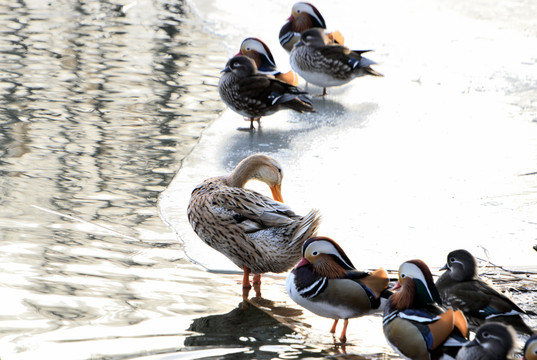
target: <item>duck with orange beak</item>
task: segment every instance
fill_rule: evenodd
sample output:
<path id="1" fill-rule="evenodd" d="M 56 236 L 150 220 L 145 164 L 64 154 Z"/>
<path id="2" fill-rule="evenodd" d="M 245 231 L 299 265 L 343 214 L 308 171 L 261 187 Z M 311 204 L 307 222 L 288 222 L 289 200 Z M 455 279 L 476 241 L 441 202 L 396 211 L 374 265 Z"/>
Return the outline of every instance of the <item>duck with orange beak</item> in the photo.
<path id="1" fill-rule="evenodd" d="M 187 211 L 189 221 L 196 234 L 207 244 L 227 257 L 236 265 L 244 271 L 243 282 L 243 300 L 247 300 L 251 286 L 248 274 L 254 273 L 253 282 L 257 297 L 261 297 L 261 274 L 268 272 L 280 273 L 289 270 L 301 257 L 302 243 L 315 234 L 320 223 L 320 216 L 318 210 L 312 210 L 305 216 L 298 215 L 282 202 L 281 185 L 283 174 L 280 164 L 273 158 L 263 154 L 254 154 L 242 160 L 229 175 L 209 178 L 193 189 Z M 262 181 L 270 187 L 274 199 L 243 187 L 251 179 Z"/>

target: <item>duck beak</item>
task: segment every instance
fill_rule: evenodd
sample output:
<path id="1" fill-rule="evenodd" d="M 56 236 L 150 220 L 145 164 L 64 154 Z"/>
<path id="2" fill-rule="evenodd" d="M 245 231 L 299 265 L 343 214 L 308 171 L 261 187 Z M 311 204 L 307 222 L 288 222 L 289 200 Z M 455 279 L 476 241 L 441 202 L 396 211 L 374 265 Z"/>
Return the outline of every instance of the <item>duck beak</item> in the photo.
<path id="1" fill-rule="evenodd" d="M 281 194 L 281 184 L 278 184 L 271 187 L 270 187 L 274 200 L 284 203 L 283 198 Z"/>
<path id="2" fill-rule="evenodd" d="M 401 288 L 401 286 L 399 282 L 398 282 L 393 286 L 392 290 L 396 290 Z"/>
<path id="3" fill-rule="evenodd" d="M 308 264 L 309 264 L 309 262 L 306 258 L 302 258 L 299 263 L 295 266 L 295 268 L 299 268 Z"/>
<path id="4" fill-rule="evenodd" d="M 236 54 L 234 55 L 237 56 L 244 55 L 242 52 L 242 50 L 238 50 L 240 51 Z"/>
<path id="5" fill-rule="evenodd" d="M 443 271 L 444 271 L 449 269 L 448 265 L 447 264 L 445 265 L 441 268 L 438 270 Z"/>

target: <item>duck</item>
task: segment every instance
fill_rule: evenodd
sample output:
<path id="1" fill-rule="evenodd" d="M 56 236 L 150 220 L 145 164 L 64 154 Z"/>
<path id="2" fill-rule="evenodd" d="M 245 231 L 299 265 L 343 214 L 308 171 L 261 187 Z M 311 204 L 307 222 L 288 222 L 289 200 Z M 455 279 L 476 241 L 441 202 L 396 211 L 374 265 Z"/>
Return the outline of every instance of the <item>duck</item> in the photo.
<path id="1" fill-rule="evenodd" d="M 443 301 L 455 309 L 460 309 L 465 314 L 471 327 L 475 328 L 488 321 L 494 321 L 512 325 L 516 331 L 528 335 L 533 335 L 533 331 L 524 321 L 520 315 L 527 313 L 510 299 L 479 278 L 476 258 L 470 252 L 464 249 L 459 249 L 450 252 L 447 256 L 447 264 L 439 270 L 446 270 L 435 282 Z"/>
<path id="2" fill-rule="evenodd" d="M 300 113 L 316 111 L 307 92 L 303 91 L 296 87 L 282 81 L 258 73 L 256 63 L 250 58 L 243 55 L 239 55 L 232 58 L 228 61 L 219 80 L 218 87 L 219 93 L 221 98 L 226 105 L 234 111 L 244 116 L 250 123 L 250 129 L 254 129 L 253 121 L 260 121 L 261 117 L 273 114 L 278 111 L 284 109 L 290 109 Z"/>
<path id="3" fill-rule="evenodd" d="M 383 331 L 387 341 L 393 349 L 406 358 L 416 360 L 438 359 L 445 355 L 455 357 L 457 352 L 467 341 L 468 329 L 465 317 L 461 311 L 450 308 L 446 310 L 441 307 L 442 303 L 429 268 L 425 262 L 419 259 L 407 261 L 401 264 L 398 271 L 398 280 L 392 290 L 397 290 L 388 300 L 383 316 Z"/>
<path id="4" fill-rule="evenodd" d="M 227 175 L 208 178 L 193 189 L 187 210 L 187 217 L 194 231 L 202 241 L 228 258 L 243 271 L 243 300 L 247 301 L 251 286 L 249 278 L 250 273 L 254 273 L 253 280 L 256 296 L 261 298 L 261 274 L 269 272 L 280 273 L 290 270 L 302 257 L 302 246 L 305 241 L 316 234 L 321 218 L 319 211 L 313 208 L 305 217 L 298 215 L 282 201 L 281 186 L 283 177 L 282 166 L 272 157 L 260 153 L 251 155 L 241 160 L 231 172 Z M 267 183 L 274 199 L 244 187 L 247 182 L 253 179 Z"/>
<path id="5" fill-rule="evenodd" d="M 308 82 L 323 88 L 323 96 L 327 94 L 326 88 L 330 87 L 343 85 L 358 77 L 369 75 L 379 77 L 384 76 L 370 67 L 376 63 L 362 55 L 371 50 L 352 50 L 342 45 L 330 44 L 328 37 L 320 28 L 312 28 L 303 32 L 299 42 L 297 42 L 290 53 L 290 64 L 292 69 L 301 77 Z"/>
<path id="6" fill-rule="evenodd" d="M 349 319 L 371 314 L 382 311 L 391 293 L 387 290 L 389 282 L 387 271 L 381 268 L 372 272 L 358 271 L 343 250 L 333 239 L 323 236 L 309 238 L 304 243 L 302 249 L 302 258 L 289 274 L 286 280 L 286 290 L 291 299 L 299 305 L 319 316 L 334 319 L 333 325 L 330 331 L 334 335 L 339 319 L 345 320 L 339 339 L 342 343 L 346 343 L 346 335 Z"/>
<path id="7" fill-rule="evenodd" d="M 321 28 L 326 31 L 326 24 L 324 18 L 313 4 L 305 2 L 298 2 L 293 5 L 291 14 L 287 21 L 280 30 L 279 37 L 280 44 L 287 52 L 291 52 L 294 46 L 300 39 L 301 34 L 306 30 L 313 28 Z M 327 34 L 328 38 L 330 39 L 330 43 L 344 45 L 344 38 L 340 31 L 334 31 Z"/>
<path id="8" fill-rule="evenodd" d="M 292 69 L 285 73 L 278 70 L 273 56 L 269 48 L 262 40 L 252 37 L 248 37 L 242 41 L 239 52 L 235 55 L 244 55 L 253 59 L 257 67 L 258 73 L 266 75 L 273 76 L 279 80 L 294 86 L 297 86 L 299 81 L 298 76 Z"/>
<path id="9" fill-rule="evenodd" d="M 523 353 L 523 360 L 537 360 L 537 334 L 534 334 L 527 339 L 524 346 Z"/>
<path id="10" fill-rule="evenodd" d="M 514 349 L 516 343 L 514 330 L 510 326 L 506 326 L 500 323 L 486 323 L 478 328 L 474 339 L 463 346 L 456 355 L 456 360 L 505 360 L 509 359 L 508 356 Z"/>

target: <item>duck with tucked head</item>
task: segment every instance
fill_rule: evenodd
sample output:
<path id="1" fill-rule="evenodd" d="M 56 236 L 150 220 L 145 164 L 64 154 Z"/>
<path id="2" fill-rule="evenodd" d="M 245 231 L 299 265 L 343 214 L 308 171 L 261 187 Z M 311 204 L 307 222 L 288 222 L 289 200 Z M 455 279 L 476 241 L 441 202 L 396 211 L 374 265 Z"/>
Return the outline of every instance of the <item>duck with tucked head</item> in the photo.
<path id="1" fill-rule="evenodd" d="M 315 111 L 308 93 L 301 90 L 294 86 L 269 76 L 263 75 L 258 73 L 256 63 L 250 58 L 243 55 L 233 57 L 229 60 L 224 69 L 219 81 L 218 88 L 220 96 L 226 105 L 234 111 L 244 116 L 250 123 L 250 129 L 254 128 L 253 121 L 259 121 L 261 117 L 273 114 L 279 110 L 290 109 L 302 113 Z"/>
<path id="2" fill-rule="evenodd" d="M 327 36 L 320 28 L 313 28 L 303 32 L 301 36 L 300 41 L 296 43 L 290 54 L 290 64 L 292 69 L 308 82 L 318 86 L 323 87 L 323 96 L 326 95 L 326 88 L 330 87 L 343 85 L 358 77 L 369 75 L 381 77 L 382 75 L 370 67 L 376 63 L 362 55 L 370 50 L 352 50 L 342 45 L 336 45 L 330 44 Z"/>
<path id="3" fill-rule="evenodd" d="M 301 34 L 305 31 L 311 28 L 321 28 L 325 30 L 327 27 L 324 19 L 321 14 L 314 5 L 306 2 L 298 2 L 293 5 L 291 15 L 281 29 L 279 35 L 280 43 L 285 50 L 289 52 L 293 49 L 293 47 L 300 39 Z M 342 35 L 338 30 L 327 34 L 331 44 L 332 43 L 343 45 L 344 43 L 344 39 Z"/>
<path id="4" fill-rule="evenodd" d="M 277 67 L 273 56 L 268 46 L 264 42 L 257 38 L 250 37 L 243 40 L 241 44 L 239 52 L 237 55 L 244 55 L 250 57 L 255 63 L 258 69 L 258 73 L 266 75 L 273 76 L 277 79 L 285 82 L 296 87 L 298 84 L 298 75 L 290 69 L 286 74 L 279 71 Z"/>
<path id="5" fill-rule="evenodd" d="M 389 279 L 386 271 L 382 268 L 372 272 L 357 271 L 354 266 L 341 247 L 333 240 L 327 237 L 314 237 L 309 239 L 304 243 L 302 251 L 302 259 L 289 274 L 286 283 L 286 288 L 289 295 L 296 303 L 320 316 L 335 319 L 331 331 L 335 333 L 338 320 L 343 319 L 344 323 L 340 338 L 341 343 L 346 343 L 346 332 L 349 319 L 382 311 L 387 299 L 391 293 L 387 290 Z"/>
<path id="6" fill-rule="evenodd" d="M 473 255 L 465 249 L 459 249 L 449 253 L 447 257 L 447 264 L 440 270 L 446 270 L 435 283 L 443 301 L 454 308 L 462 310 L 471 325 L 476 328 L 483 323 L 490 321 L 501 322 L 512 326 L 518 332 L 529 335 L 534 333 L 520 316 L 526 313 L 510 299 L 496 290 L 478 277 L 477 262 Z"/>
<path id="7" fill-rule="evenodd" d="M 254 273 L 254 287 L 257 297 L 261 296 L 260 283 L 262 274 L 268 272 L 280 273 L 289 270 L 301 257 L 302 243 L 315 234 L 320 223 L 320 215 L 316 209 L 303 216 L 298 215 L 282 202 L 281 185 L 283 175 L 281 167 L 277 161 L 271 157 L 261 154 L 254 154 L 242 160 L 229 175 L 209 178 L 200 184 L 193 190 L 187 211 L 189 221 L 196 234 L 206 243 L 229 258 L 232 262 L 244 271 L 243 282 L 243 299 L 247 300 L 250 287 L 249 274 Z M 274 200 L 253 190 L 245 189 L 244 185 L 251 179 L 261 180 L 270 187 Z"/>
<path id="8" fill-rule="evenodd" d="M 398 352 L 406 358 L 416 360 L 423 360 L 438 359 L 445 355 L 455 357 L 457 352 L 466 341 L 465 337 L 468 332 L 466 321 L 462 312 L 451 309 L 445 311 L 440 307 L 441 301 L 428 266 L 421 260 L 410 260 L 400 265 L 398 282 L 392 289 L 398 291 L 391 296 L 384 311 L 383 328 L 385 336 L 389 344 Z"/>
<path id="9" fill-rule="evenodd" d="M 510 326 L 506 326 L 500 323 L 488 323 L 479 327 L 473 340 L 465 344 L 459 351 L 455 360 L 509 360 L 508 356 L 514 349 L 516 342 L 515 332 Z"/>

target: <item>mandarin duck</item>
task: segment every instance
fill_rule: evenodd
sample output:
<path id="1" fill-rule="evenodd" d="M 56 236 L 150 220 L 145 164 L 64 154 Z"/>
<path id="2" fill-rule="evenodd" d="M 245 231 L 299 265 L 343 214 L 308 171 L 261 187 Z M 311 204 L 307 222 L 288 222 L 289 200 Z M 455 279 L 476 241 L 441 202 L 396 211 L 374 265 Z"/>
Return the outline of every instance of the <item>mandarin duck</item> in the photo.
<path id="1" fill-rule="evenodd" d="M 226 65 L 222 75 L 219 81 L 218 88 L 220 96 L 226 105 L 236 112 L 246 117 L 250 122 L 250 129 L 254 128 L 253 121 L 259 121 L 260 117 L 272 114 L 283 109 L 291 109 L 300 113 L 307 112 L 315 112 L 311 100 L 308 94 L 296 87 L 279 80 L 258 73 L 257 68 L 254 61 L 248 57 L 243 55 L 239 55 L 230 59 Z"/>
<path id="2" fill-rule="evenodd" d="M 479 327 L 473 340 L 467 343 L 461 348 L 457 354 L 456 360 L 507 360 L 509 353 L 513 350 L 516 343 L 514 330 L 510 326 L 506 326 L 500 323 L 488 323 Z"/>
<path id="3" fill-rule="evenodd" d="M 398 290 L 389 299 L 384 311 L 383 322 L 383 329 L 386 339 L 393 349 L 408 359 L 421 360 L 438 359 L 445 355 L 454 357 L 459 349 L 466 341 L 465 337 L 468 333 L 467 324 L 462 312 L 451 309 L 445 310 L 440 307 L 441 301 L 428 266 L 421 260 L 410 260 L 402 264 L 399 268 L 399 274 L 398 281 L 392 290 Z"/>
<path id="4" fill-rule="evenodd" d="M 477 261 L 472 254 L 463 249 L 450 252 L 447 257 L 447 264 L 439 270 L 446 270 L 436 282 L 441 298 L 446 304 L 463 311 L 470 325 L 475 328 L 487 321 L 494 321 L 512 325 L 516 331 L 530 335 L 534 333 L 526 324 L 520 315 L 526 313 L 510 299 L 496 290 L 478 277 Z"/>
<path id="5" fill-rule="evenodd" d="M 298 84 L 298 75 L 290 69 L 287 73 L 283 73 L 278 70 L 273 56 L 269 48 L 264 42 L 256 38 L 250 37 L 243 40 L 241 44 L 240 49 L 237 55 L 244 55 L 253 59 L 257 67 L 258 73 L 273 76 L 277 79 L 285 82 L 296 87 Z"/>
<path id="6" fill-rule="evenodd" d="M 279 40 L 281 45 L 287 52 L 291 52 L 294 46 L 300 39 L 301 34 L 306 30 L 313 28 L 319 28 L 326 29 L 326 24 L 324 19 L 316 7 L 309 3 L 303 2 L 298 2 L 293 5 L 291 15 L 281 29 L 279 35 Z M 342 45 L 344 44 L 344 39 L 342 35 L 338 30 L 327 34 L 330 42 Z"/>
<path id="7" fill-rule="evenodd" d="M 281 184 L 283 175 L 281 167 L 277 161 L 271 157 L 261 154 L 254 154 L 242 160 L 229 175 L 209 178 L 193 189 L 187 211 L 188 220 L 195 232 L 205 243 L 225 255 L 236 265 L 244 271 L 243 282 L 243 299 L 246 300 L 250 289 L 249 274 L 254 273 L 253 282 L 257 297 L 261 297 L 260 285 L 262 273 L 270 272 L 279 273 L 289 270 L 301 257 L 301 249 L 304 242 L 315 234 L 320 223 L 320 216 L 318 210 L 313 210 L 304 216 L 297 215 L 286 205 L 282 203 Z M 251 179 L 256 179 L 266 183 L 270 187 L 274 200 L 253 190 L 245 189 L 244 185 Z"/>
<path id="8" fill-rule="evenodd" d="M 301 306 L 320 316 L 335 319 L 330 332 L 335 333 L 338 320 L 343 319 L 344 323 L 340 338 L 341 343 L 346 343 L 346 332 L 349 319 L 381 311 L 391 293 L 387 290 L 389 281 L 387 273 L 384 269 L 379 269 L 370 273 L 356 270 L 354 266 L 341 247 L 333 240 L 327 237 L 312 237 L 305 242 L 302 249 L 302 259 L 288 275 L 286 283 L 286 289 L 291 299 Z"/>
<path id="9" fill-rule="evenodd" d="M 537 335 L 532 335 L 531 337 L 527 339 L 523 350 L 523 360 L 537 360 Z"/>
<path id="10" fill-rule="evenodd" d="M 290 64 L 292 69 L 308 82 L 318 86 L 323 87 L 323 96 L 327 94 L 326 89 L 328 87 L 344 85 L 355 78 L 367 75 L 378 76 L 384 76 L 371 68 L 371 66 L 376 63 L 361 55 L 370 50 L 358 51 L 351 50 L 342 45 L 331 45 L 327 36 L 320 28 L 313 28 L 303 32 L 301 36 L 301 40 L 296 44 L 290 54 Z"/>

